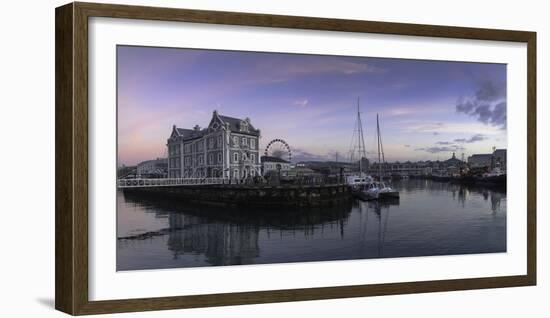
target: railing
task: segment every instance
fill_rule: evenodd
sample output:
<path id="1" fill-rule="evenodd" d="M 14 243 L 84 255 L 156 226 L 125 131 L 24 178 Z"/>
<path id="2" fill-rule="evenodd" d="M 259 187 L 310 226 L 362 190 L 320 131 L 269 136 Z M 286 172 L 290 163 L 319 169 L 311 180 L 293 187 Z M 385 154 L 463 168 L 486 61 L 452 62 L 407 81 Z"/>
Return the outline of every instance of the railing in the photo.
<path id="1" fill-rule="evenodd" d="M 167 178 L 147 179 L 143 179 L 119 179 L 117 182 L 118 188 L 125 188 L 148 187 L 177 186 L 196 185 L 202 185 L 223 184 L 229 182 L 228 179 L 220 178 Z"/>

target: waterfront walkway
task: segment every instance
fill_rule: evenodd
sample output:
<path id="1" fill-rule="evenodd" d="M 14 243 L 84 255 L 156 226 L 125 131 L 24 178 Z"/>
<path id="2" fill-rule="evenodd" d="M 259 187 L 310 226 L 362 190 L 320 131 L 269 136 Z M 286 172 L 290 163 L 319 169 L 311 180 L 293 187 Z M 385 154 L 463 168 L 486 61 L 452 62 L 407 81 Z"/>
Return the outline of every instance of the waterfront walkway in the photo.
<path id="1" fill-rule="evenodd" d="M 231 184 L 231 180 L 226 178 L 169 178 L 145 179 L 140 178 L 136 179 L 119 179 L 117 183 L 118 183 L 118 188 L 131 188 L 154 187 L 177 186 L 211 185 Z M 235 180 L 232 181 L 235 183 Z"/>

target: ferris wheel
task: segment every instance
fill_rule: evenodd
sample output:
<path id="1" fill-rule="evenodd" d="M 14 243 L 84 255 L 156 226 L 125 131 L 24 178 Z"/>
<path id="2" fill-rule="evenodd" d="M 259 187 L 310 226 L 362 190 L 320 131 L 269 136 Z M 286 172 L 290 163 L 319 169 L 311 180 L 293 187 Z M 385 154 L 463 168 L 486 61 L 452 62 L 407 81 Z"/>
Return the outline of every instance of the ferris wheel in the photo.
<path id="1" fill-rule="evenodd" d="M 277 157 L 278 158 L 282 159 L 287 160 L 291 163 L 292 156 L 291 152 L 290 147 L 287 142 L 282 139 L 272 139 L 267 145 L 265 149 L 265 156 Z"/>

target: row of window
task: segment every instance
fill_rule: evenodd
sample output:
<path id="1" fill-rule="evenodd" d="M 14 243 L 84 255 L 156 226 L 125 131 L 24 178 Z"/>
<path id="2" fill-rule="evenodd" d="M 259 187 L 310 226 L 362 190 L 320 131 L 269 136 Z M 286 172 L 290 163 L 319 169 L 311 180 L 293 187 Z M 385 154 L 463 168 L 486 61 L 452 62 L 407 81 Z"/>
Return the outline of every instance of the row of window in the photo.
<path id="1" fill-rule="evenodd" d="M 245 161 L 249 161 L 253 163 L 256 163 L 256 159 L 255 154 L 251 154 L 248 157 L 246 153 L 243 153 L 242 156 L 242 160 Z M 239 161 L 239 153 L 235 152 L 234 154 L 233 152 L 233 161 L 234 163 L 238 163 Z"/>
<path id="2" fill-rule="evenodd" d="M 241 136 L 240 141 L 241 146 L 249 146 L 250 149 L 256 149 L 256 140 L 251 138 L 242 137 Z M 239 138 L 238 136 L 234 136 L 233 139 L 233 144 L 234 146 L 238 146 L 239 144 Z"/>
<path id="3" fill-rule="evenodd" d="M 233 155 L 233 162 L 238 164 L 240 156 L 244 162 L 256 163 L 256 154 L 250 154 L 249 156 L 244 152 L 241 157 L 236 151 Z M 222 152 L 217 152 L 216 161 L 213 153 L 208 154 L 208 164 L 212 165 L 213 164 L 223 164 L 223 156 Z M 179 162 L 179 158 L 170 158 L 170 167 L 174 168 L 176 167 L 180 167 Z M 194 165 L 198 164 L 199 165 L 204 165 L 204 156 L 199 155 L 194 162 Z M 184 166 L 192 166 L 192 157 L 188 156 L 184 158 Z"/>
<path id="4" fill-rule="evenodd" d="M 170 168 L 180 168 L 181 164 L 180 163 L 179 157 L 175 157 L 177 158 L 170 158 L 169 164 Z"/>
<path id="5" fill-rule="evenodd" d="M 233 146 L 239 146 L 239 142 L 241 146 L 249 147 L 251 149 L 256 149 L 256 140 L 252 138 L 233 136 Z M 183 149 L 184 153 L 191 153 L 193 146 L 197 152 L 204 151 L 205 140 L 201 140 L 193 144 L 191 143 L 185 144 Z M 208 149 L 222 148 L 223 137 L 220 135 L 216 137 L 207 137 L 208 145 Z M 180 155 L 180 144 L 169 145 L 169 155 Z"/>
<path id="6" fill-rule="evenodd" d="M 207 170 L 198 170 L 194 172 L 194 173 L 190 171 L 186 171 L 182 174 L 184 178 L 189 178 L 218 177 L 222 177 L 221 170 L 213 169 L 208 176 Z M 253 169 L 249 170 L 243 170 L 242 172 L 238 169 L 234 169 L 233 172 L 232 178 L 245 178 L 250 176 L 252 177 L 256 176 L 256 170 Z M 182 177 L 180 169 L 174 171 L 170 171 L 169 178 L 180 178 Z"/>

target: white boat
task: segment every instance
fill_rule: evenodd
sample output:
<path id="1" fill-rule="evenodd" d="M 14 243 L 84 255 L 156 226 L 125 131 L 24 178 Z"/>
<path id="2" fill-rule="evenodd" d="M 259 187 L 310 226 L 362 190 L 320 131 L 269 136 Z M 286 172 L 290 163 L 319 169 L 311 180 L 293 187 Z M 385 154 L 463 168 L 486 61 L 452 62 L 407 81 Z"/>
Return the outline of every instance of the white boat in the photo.
<path id="1" fill-rule="evenodd" d="M 399 192 L 391 187 L 392 186 L 383 182 L 382 165 L 383 160 L 385 163 L 385 159 L 381 160 L 384 156 L 383 151 L 382 142 L 380 134 L 379 122 L 378 113 L 377 116 L 377 128 L 378 152 L 379 182 L 372 181 L 370 184 L 364 186 L 361 191 L 363 194 L 358 196 L 367 200 L 380 200 L 395 199 L 399 199 Z"/>
<path id="2" fill-rule="evenodd" d="M 359 172 L 355 174 L 346 177 L 346 182 L 351 188 L 353 195 L 361 199 L 367 199 L 363 190 L 375 180 L 364 172 L 363 159 L 366 159 L 366 151 L 363 133 L 359 100 L 358 98 L 357 103 L 357 118 L 354 132 L 351 143 L 352 147 L 350 150 L 350 162 L 354 162 L 358 158 L 359 168 Z M 355 144 L 355 138 L 357 139 Z"/>
<path id="3" fill-rule="evenodd" d="M 382 182 L 380 186 L 378 194 L 378 198 L 379 200 L 388 199 L 398 199 L 399 197 L 399 192 L 391 187 L 390 185 L 386 185 L 386 184 Z"/>
<path id="4" fill-rule="evenodd" d="M 365 185 L 370 183 L 373 182 L 373 178 L 370 176 L 363 174 L 359 175 L 351 175 L 346 177 L 346 183 L 353 188 L 358 188 Z"/>

